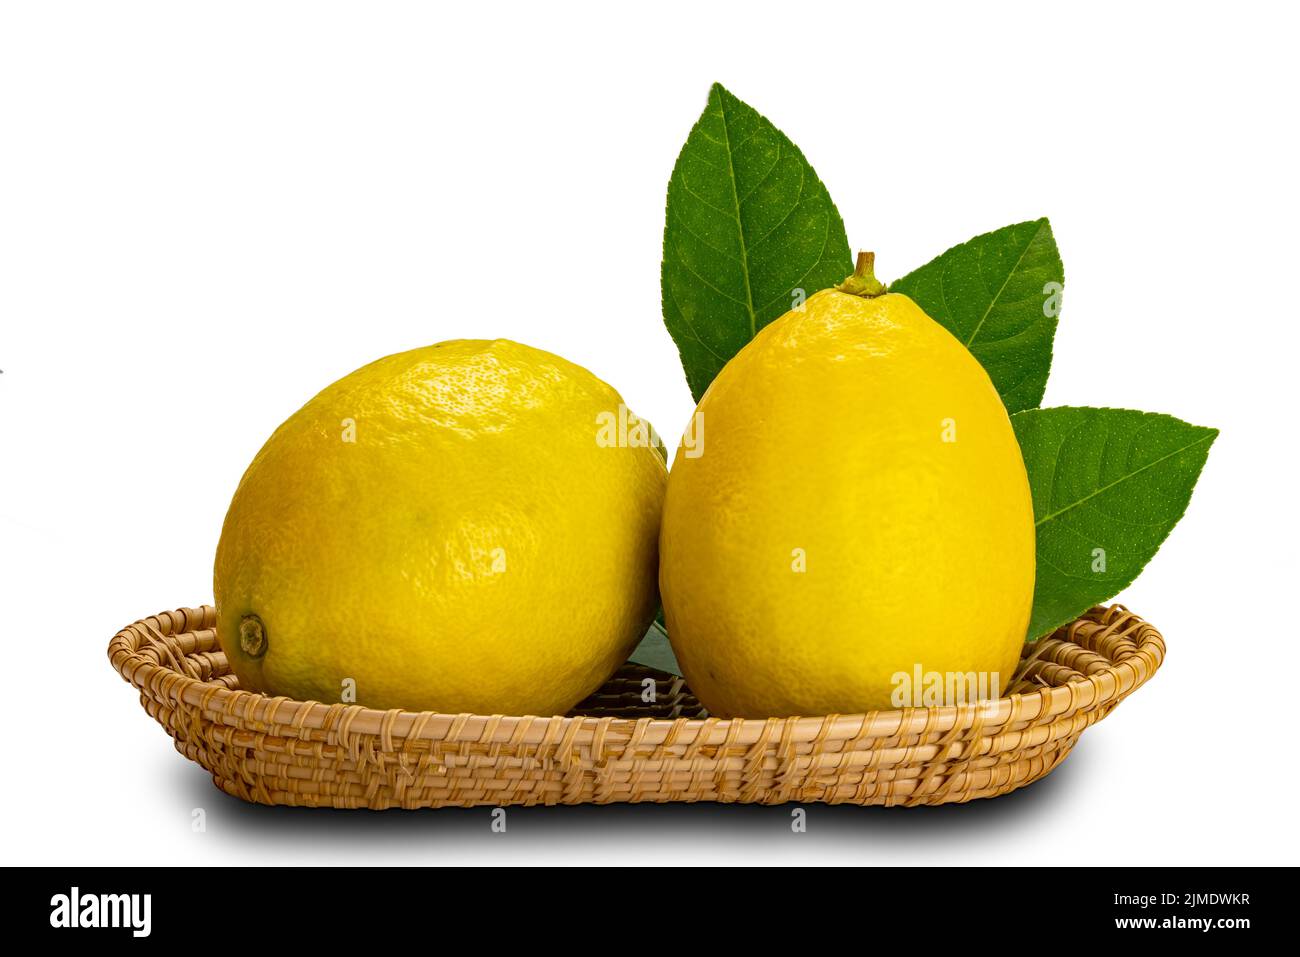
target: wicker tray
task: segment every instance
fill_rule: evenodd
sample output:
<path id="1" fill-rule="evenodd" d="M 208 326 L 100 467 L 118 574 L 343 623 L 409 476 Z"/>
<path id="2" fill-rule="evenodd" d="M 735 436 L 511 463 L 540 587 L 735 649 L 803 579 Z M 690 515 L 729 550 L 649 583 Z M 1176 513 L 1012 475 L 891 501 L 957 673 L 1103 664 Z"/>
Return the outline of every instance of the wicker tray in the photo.
<path id="1" fill-rule="evenodd" d="M 1156 629 L 1119 605 L 1100 607 L 1027 648 L 1008 693 L 995 703 L 803 718 L 727 720 L 706 717 L 682 679 L 629 663 L 568 717 L 492 716 L 373 710 L 356 705 L 304 702 L 241 691 L 215 638 L 215 610 L 209 606 L 160 613 L 127 626 L 112 639 L 107 652 L 115 669 L 140 691 L 142 705 L 171 735 L 179 751 L 211 772 L 218 787 L 244 800 L 267 804 L 377 809 L 488 805 L 698 801 L 777 803 L 814 802 L 928 806 L 1001 795 L 1043 777 L 1061 762 L 1082 733 L 1149 678 L 1162 662 L 1166 646 Z M 646 677 L 656 681 L 656 703 L 641 702 Z"/>

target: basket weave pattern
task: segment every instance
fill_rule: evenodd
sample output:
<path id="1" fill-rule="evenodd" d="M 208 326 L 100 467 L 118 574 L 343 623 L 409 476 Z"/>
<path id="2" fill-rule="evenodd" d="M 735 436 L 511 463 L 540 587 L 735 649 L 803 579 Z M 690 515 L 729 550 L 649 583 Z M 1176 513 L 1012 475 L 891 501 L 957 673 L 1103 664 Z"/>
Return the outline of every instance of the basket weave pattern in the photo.
<path id="1" fill-rule="evenodd" d="M 991 703 L 804 718 L 722 719 L 707 717 L 681 679 L 629 663 L 568 717 L 522 717 L 374 710 L 355 705 L 303 702 L 240 690 L 215 637 L 215 609 L 205 606 L 160 613 L 127 626 L 112 639 L 107 652 L 115 669 L 139 691 L 143 707 L 168 731 L 179 751 L 211 772 L 218 787 L 244 800 L 266 804 L 371 809 L 630 802 L 818 802 L 893 805 L 932 805 L 1001 795 L 1043 777 L 1062 761 L 1082 732 L 1148 679 L 1162 663 L 1166 645 L 1156 629 L 1119 605 L 1097 607 L 1051 636 L 1029 645 L 1005 697 Z M 654 681 L 654 702 L 645 703 L 646 679 Z"/>

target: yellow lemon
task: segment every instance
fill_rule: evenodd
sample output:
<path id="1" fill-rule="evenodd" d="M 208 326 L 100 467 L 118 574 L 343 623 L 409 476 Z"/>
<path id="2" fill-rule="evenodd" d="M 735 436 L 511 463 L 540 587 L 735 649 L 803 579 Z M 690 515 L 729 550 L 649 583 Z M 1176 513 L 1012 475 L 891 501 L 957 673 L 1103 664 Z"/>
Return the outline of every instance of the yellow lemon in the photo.
<path id="1" fill-rule="evenodd" d="M 277 429 L 249 466 L 233 498 L 218 546 L 214 574 L 219 639 L 243 688 L 298 698 L 433 711 L 551 715 L 565 712 L 597 687 L 625 660 L 656 612 L 657 536 L 667 471 L 647 423 L 628 414 L 617 392 L 584 369 L 554 355 L 511 341 L 447 342 L 383 358 L 331 384 Z"/>
<path id="2" fill-rule="evenodd" d="M 986 372 L 961 343 L 905 296 L 888 293 L 873 279 L 869 255 L 842 287 L 823 291 L 764 328 L 723 368 L 702 399 L 670 472 L 661 537 L 660 584 L 670 639 L 692 690 L 714 715 L 757 717 L 859 712 L 914 704 L 953 703 L 918 699 L 937 677 L 966 700 L 998 695 L 1012 675 L 1026 634 L 1034 587 L 1035 531 L 1027 474 L 1007 413 Z"/>

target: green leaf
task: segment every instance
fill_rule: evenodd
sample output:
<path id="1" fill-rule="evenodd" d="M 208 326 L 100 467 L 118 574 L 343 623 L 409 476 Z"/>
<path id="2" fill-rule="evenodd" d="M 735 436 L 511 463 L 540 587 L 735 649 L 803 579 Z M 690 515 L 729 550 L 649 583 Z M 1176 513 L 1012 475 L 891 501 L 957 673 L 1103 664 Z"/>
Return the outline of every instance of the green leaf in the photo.
<path id="1" fill-rule="evenodd" d="M 666 631 L 657 619 L 651 626 L 628 660 L 636 663 L 675 675 L 681 676 L 682 672 L 671 646 Z"/>
<path id="2" fill-rule="evenodd" d="M 1042 402 L 1052 358 L 1052 347 L 1064 278 L 1063 266 L 1047 218 L 1011 226 L 979 236 L 951 249 L 890 285 L 888 291 L 905 294 L 967 346 L 985 368 L 1010 413 L 1036 407 Z"/>
<path id="3" fill-rule="evenodd" d="M 769 121 L 716 83 L 709 92 L 708 103 L 678 156 L 668 187 L 661 284 L 665 324 L 678 346 L 690 389 L 697 402 L 724 364 L 764 326 L 794 307 L 800 289 L 805 297 L 842 281 L 853 267 L 843 223 L 827 191 L 798 148 Z"/>
<path id="4" fill-rule="evenodd" d="M 1010 417 L 1023 452 L 1032 492 L 1037 535 L 1037 577 L 1029 637 L 1044 635 L 1130 585 L 1183 515 L 1218 430 L 1189 424 L 1171 416 L 1120 409 L 1062 407 L 1024 411 Z"/>

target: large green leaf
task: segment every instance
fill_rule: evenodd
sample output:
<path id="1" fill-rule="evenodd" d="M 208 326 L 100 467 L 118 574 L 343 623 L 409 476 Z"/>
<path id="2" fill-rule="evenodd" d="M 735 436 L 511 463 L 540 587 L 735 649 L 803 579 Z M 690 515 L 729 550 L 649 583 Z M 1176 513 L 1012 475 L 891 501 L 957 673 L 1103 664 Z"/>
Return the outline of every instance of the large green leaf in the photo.
<path id="1" fill-rule="evenodd" d="M 1194 425 L 1166 415 L 1119 409 L 1062 407 L 1022 411 L 1011 418 L 1025 461 L 1032 492 L 1037 535 L 1037 577 L 1029 637 L 1040 637 L 1122 590 L 1135 579 L 1183 515 L 1218 430 Z"/>
<path id="2" fill-rule="evenodd" d="M 692 130 L 676 162 L 668 188 L 661 283 L 664 320 L 679 349 L 689 386 L 697 402 L 724 364 L 764 326 L 816 291 L 839 283 L 853 268 L 844 225 L 827 191 L 798 148 L 769 121 L 716 83 L 710 90 L 707 107 Z"/>
<path id="3" fill-rule="evenodd" d="M 998 229 L 957 246 L 890 285 L 890 291 L 905 294 L 967 346 L 985 368 L 1010 412 L 1036 407 L 1041 403 L 1051 363 L 1053 342 L 1064 279 L 1063 267 L 1047 218 Z"/>

